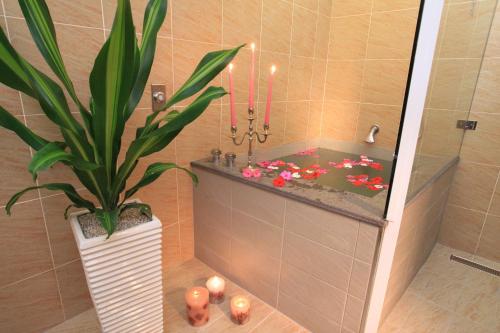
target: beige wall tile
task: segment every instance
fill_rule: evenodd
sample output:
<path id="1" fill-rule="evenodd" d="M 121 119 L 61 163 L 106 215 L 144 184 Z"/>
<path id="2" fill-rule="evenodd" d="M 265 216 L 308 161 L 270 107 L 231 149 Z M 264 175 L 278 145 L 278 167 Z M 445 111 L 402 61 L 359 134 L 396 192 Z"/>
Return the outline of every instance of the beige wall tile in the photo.
<path id="1" fill-rule="evenodd" d="M 176 147 L 177 163 L 184 166 L 188 166 L 190 162 L 210 156 L 210 152 L 214 148 L 220 147 L 220 136 L 221 120 L 220 118 L 221 110 L 220 106 L 210 105 L 205 111 L 196 121 L 184 128 L 177 138 L 175 143 Z M 202 137 L 199 133 L 203 133 Z"/>
<path id="2" fill-rule="evenodd" d="M 288 87 L 288 100 L 291 101 L 305 100 L 309 100 L 311 95 L 311 82 L 313 70 L 313 59 L 311 58 L 292 56 L 290 59 L 289 80 Z"/>
<path id="3" fill-rule="evenodd" d="M 341 323 L 347 294 L 329 285 L 322 281 L 315 278 L 301 269 L 285 263 L 282 267 L 280 278 L 280 293 L 291 295 L 298 300 L 309 307 L 336 322 Z"/>
<path id="4" fill-rule="evenodd" d="M 498 54 L 499 54 L 500 50 L 500 20 L 498 20 L 498 13 L 500 10 L 498 6 L 497 7 L 495 14 L 495 19 L 493 21 L 489 37 L 487 44 L 485 53 L 485 57 L 493 57 Z"/>
<path id="5" fill-rule="evenodd" d="M 486 211 L 493 193 L 495 184 L 499 170 L 497 167 L 487 166 L 464 162 L 461 162 L 458 166 L 453 182 L 449 199 L 449 203 L 463 207 L 482 211 Z"/>
<path id="6" fill-rule="evenodd" d="M 354 102 L 360 102 L 361 88 L 363 76 L 364 61 L 328 61 L 327 68 L 327 73 L 325 87 L 325 100 L 334 100 Z"/>
<path id="7" fill-rule="evenodd" d="M 268 51 L 279 52 L 289 54 L 290 52 L 292 25 L 292 11 L 293 7 L 292 3 L 284 1 L 265 0 L 263 1 L 262 24 L 262 32 L 261 36 L 262 50 Z"/>
<path id="8" fill-rule="evenodd" d="M 316 22 L 318 19 L 318 14 L 301 8 L 297 6 L 294 6 L 293 15 L 291 49 L 291 55 L 296 56 L 313 57 L 315 48 L 316 26 L 317 26 Z"/>
<path id="9" fill-rule="evenodd" d="M 193 189 L 195 185 L 193 182 L 191 177 L 186 173 L 179 170 L 177 173 L 178 194 L 179 216 L 179 220 L 180 222 L 193 219 Z"/>
<path id="10" fill-rule="evenodd" d="M 269 223 L 278 227 L 282 227 L 284 222 L 284 218 L 285 201 L 284 197 L 265 191 L 246 185 L 241 184 L 237 182 L 232 182 L 232 207 L 258 219 Z"/>
<path id="11" fill-rule="evenodd" d="M 421 132 L 422 133 L 420 153 L 441 156 L 455 156 L 459 154 L 462 143 L 462 139 L 464 134 L 463 130 L 457 129 L 456 124 L 457 120 L 467 118 L 467 113 L 464 111 L 460 112 L 446 110 L 426 109 L 424 117 L 425 124 Z"/>
<path id="12" fill-rule="evenodd" d="M 311 86 L 311 97 L 310 95 L 311 100 L 319 101 L 323 101 L 324 92 L 324 88 L 326 77 L 327 60 L 314 59 Z"/>
<path id="13" fill-rule="evenodd" d="M 201 2 L 193 0 L 172 1 L 172 11 L 174 14 L 172 20 L 173 38 L 183 39 L 214 43 L 222 43 L 222 0 L 210 0 Z"/>
<path id="14" fill-rule="evenodd" d="M 185 220 L 180 222 L 180 227 L 179 225 L 180 233 L 180 241 L 181 259 L 184 261 L 192 259 L 194 256 L 194 226 L 192 220 Z"/>
<path id="15" fill-rule="evenodd" d="M 362 102 L 379 104 L 400 105 L 402 104 L 407 81 L 407 75 L 409 63 L 405 60 L 370 60 L 365 63 L 365 69 L 361 99 Z"/>
<path id="16" fill-rule="evenodd" d="M 83 268 L 80 260 L 78 260 L 57 268 L 56 269 L 56 273 L 63 305 L 65 316 L 66 318 L 70 318 L 84 311 L 93 307 L 92 301 L 89 292 Z"/>
<path id="17" fill-rule="evenodd" d="M 388 11 L 412 8 L 418 7 L 420 3 L 419 0 L 372 0 L 374 1 L 373 6 L 373 10 L 376 11 Z"/>
<path id="18" fill-rule="evenodd" d="M 371 12 L 372 4 L 373 0 L 348 1 L 340 0 L 333 0 L 332 16 L 344 16 L 351 15 L 368 14 Z"/>
<path id="19" fill-rule="evenodd" d="M 330 32 L 331 19 L 328 17 L 320 14 L 323 14 L 321 11 L 319 13 L 316 30 L 315 47 L 314 58 L 326 59 L 328 56 L 328 52 Z"/>
<path id="20" fill-rule="evenodd" d="M 309 104 L 310 107 L 307 134 L 307 140 L 312 139 L 319 138 L 321 129 L 322 113 L 323 102 L 312 101 Z"/>
<path id="21" fill-rule="evenodd" d="M 464 59 L 438 59 L 434 66 L 434 77 L 431 89 L 431 94 L 429 102 L 429 107 L 433 108 L 448 109 L 453 110 L 456 106 L 461 87 L 461 83 L 466 62 Z"/>
<path id="22" fill-rule="evenodd" d="M 500 261 L 500 250 L 499 246 L 500 242 L 500 217 L 496 216 L 489 215 L 486 219 L 479 241 L 479 245 L 477 250 L 477 254 L 482 257 L 495 261 Z"/>
<path id="23" fill-rule="evenodd" d="M 13 208 L 11 217 L 8 217 L 3 209 L 0 213 L 1 242 L 0 261 L 2 264 L 0 270 L 0 287 L 48 270 L 52 268 L 52 263 L 50 253 L 49 245 L 42 215 L 41 206 L 39 200 L 35 200 L 27 203 L 19 204 Z"/>
<path id="24" fill-rule="evenodd" d="M 363 312 L 364 303 L 363 301 L 349 295 L 347 299 L 343 321 L 343 327 L 353 332 L 359 332 L 360 330 L 361 323 Z"/>
<path id="25" fill-rule="evenodd" d="M 381 146 L 390 148 L 395 146 L 397 138 L 398 128 L 401 115 L 401 107 L 395 106 L 389 106 L 370 104 L 361 104 L 357 130 L 357 139 L 359 142 L 363 142 L 372 125 L 378 124 L 380 128 L 379 132 L 377 135 L 375 144 Z"/>
<path id="26" fill-rule="evenodd" d="M 322 132 L 322 136 L 324 137 L 336 139 L 342 141 L 351 141 L 355 139 L 359 112 L 359 103 L 341 102 L 331 101 L 333 102 L 325 102 L 323 111 Z"/>
<path id="27" fill-rule="evenodd" d="M 366 55 L 366 51 L 368 38 L 368 34 L 370 27 L 370 15 L 360 15 L 358 16 L 353 16 L 334 18 L 332 20 L 330 36 L 329 59 L 344 60 L 349 60 L 364 59 Z"/>
<path id="28" fill-rule="evenodd" d="M 289 56 L 284 54 L 280 54 L 262 51 L 260 55 L 260 68 L 258 78 L 258 91 L 259 101 L 265 104 L 267 100 L 268 86 L 270 71 L 272 65 L 276 65 L 276 70 L 272 88 L 272 101 L 287 101 L 287 91 L 289 72 Z M 248 97 L 248 86 L 242 95 L 242 97 Z M 245 79 L 249 78 L 242 73 L 238 75 L 243 75 Z"/>
<path id="29" fill-rule="evenodd" d="M 35 277 L 25 280 L 5 288 L 0 289 L 0 327 L 1 331 L 15 333 L 40 332 L 65 320 L 58 293 L 56 277 L 52 270 Z"/>
<path id="30" fill-rule="evenodd" d="M 485 216 L 483 213 L 469 210 L 453 205 L 448 205 L 444 215 L 439 238 L 439 243 L 457 249 L 471 253 L 474 252 Z"/>
<path id="31" fill-rule="evenodd" d="M 12 89 L 0 83 L 0 105 L 9 112 L 14 115 L 22 115 L 22 110 L 20 94 Z M 0 24 L 0 25 L 3 29 L 3 24 Z"/>
<path id="32" fill-rule="evenodd" d="M 409 59 L 411 54 L 418 12 L 417 8 L 407 10 L 375 13 L 371 16 L 370 33 L 368 41 L 367 58 L 372 59 Z"/>
<path id="33" fill-rule="evenodd" d="M 330 16 L 333 0 L 319 0 L 318 6 L 318 10 L 320 14 L 327 16 Z"/>
<path id="34" fill-rule="evenodd" d="M 49 236 L 50 240 L 50 244 L 55 265 L 58 266 L 79 258 L 78 250 L 76 246 L 75 241 L 69 222 L 64 219 L 64 212 L 67 206 L 71 204 L 70 200 L 63 194 L 60 194 L 55 196 L 44 198 L 42 199 L 42 203 Z M 73 211 L 81 211 L 81 208 Z"/>
<path id="35" fill-rule="evenodd" d="M 353 256 L 355 251 L 356 239 L 358 234 L 359 222 L 343 216 L 334 214 L 314 207 L 293 201 L 287 201 L 285 216 L 285 222 L 287 230 L 319 243 L 348 255 Z"/>
<path id="36" fill-rule="evenodd" d="M 350 270 L 352 263 L 352 258 L 306 239 L 290 232 L 286 232 L 285 237 L 283 261 L 309 272 L 313 276 L 334 286 L 342 290 L 347 291 L 349 279 Z"/>
<path id="37" fill-rule="evenodd" d="M 269 332 L 280 333 L 299 333 L 303 330 L 299 325 L 287 317 L 280 313 L 275 311 L 257 327 L 252 332 L 259 333 L 265 333 Z"/>
<path id="38" fill-rule="evenodd" d="M 284 143 L 284 131 L 285 127 L 287 103 L 285 102 L 276 102 L 271 104 L 270 129 L 271 134 L 267 139 L 266 143 L 260 145 L 261 149 L 265 149 L 278 146 Z M 258 122 L 257 129 L 263 129 L 264 117 L 262 113 L 266 111 L 264 105 L 259 103 L 259 109 Z"/>
<path id="39" fill-rule="evenodd" d="M 340 333 L 340 325 L 332 320 L 331 320 L 329 316 L 324 316 L 320 313 L 312 308 L 306 305 L 292 295 L 288 295 L 284 293 L 279 293 L 278 309 L 286 315 L 295 318 L 298 323 L 317 333 Z"/>
<path id="40" fill-rule="evenodd" d="M 500 80 L 499 76 L 500 70 L 500 59 L 490 59 L 486 58 L 483 63 L 478 81 L 477 86 L 472 105 L 472 112 L 479 112 L 498 113 L 500 109 L 500 99 L 496 93 L 500 87 Z"/>
<path id="41" fill-rule="evenodd" d="M 53 21 L 57 23 L 61 23 L 85 26 L 90 27 L 102 28 L 102 21 L 101 2 L 98 0 L 90 0 L 83 3 L 70 2 L 63 0 L 49 0 L 47 3 Z M 6 14 L 10 16 L 24 17 L 17 1 L 13 0 L 4 0 Z"/>
<path id="42" fill-rule="evenodd" d="M 499 187 L 497 183 L 497 186 L 493 195 L 492 199 L 492 203 L 490 208 L 489 211 L 490 214 L 500 215 L 500 185 Z"/>
<path id="43" fill-rule="evenodd" d="M 498 164 L 498 160 L 496 157 L 500 152 L 500 134 L 498 129 L 500 128 L 500 116 L 495 114 L 495 115 L 479 113 L 470 113 L 470 119 L 478 121 L 479 124 L 475 132 L 466 131 L 460 155 L 464 160 L 493 165 Z"/>
<path id="44" fill-rule="evenodd" d="M 0 146 L 0 153 L 4 156 L 10 156 L 10 158 L 5 159 L 5 158 L 0 161 L 0 181 L 2 185 L 0 188 L 0 205 L 2 206 L 6 205 L 9 199 L 16 193 L 29 186 L 33 186 L 33 181 L 27 167 L 31 159 L 30 151 L 26 145 L 12 133 L 0 127 L 0 135 L 2 143 Z M 29 200 L 38 196 L 37 191 L 32 191 L 23 196 L 20 200 Z"/>
<path id="45" fill-rule="evenodd" d="M 261 221 L 253 217 L 234 209 L 232 211 L 231 233 L 232 238 L 242 243 L 252 246 L 254 250 L 262 252 L 279 260 L 281 254 L 282 242 L 282 228 Z"/>
<path id="46" fill-rule="evenodd" d="M 299 102 L 291 102 L 287 103 L 287 109 L 285 129 L 285 135 L 284 140 L 286 143 L 303 141 L 306 139 L 309 114 L 309 102 L 305 101 Z"/>
<path id="47" fill-rule="evenodd" d="M 356 245 L 355 256 L 358 259 L 367 263 L 372 263 L 377 245 L 379 229 L 377 227 L 364 223 L 360 223 L 359 232 L 357 241 Z"/>
<path id="48" fill-rule="evenodd" d="M 243 286 L 255 295 L 272 306 L 276 306 L 276 302 L 278 289 L 279 273 L 279 260 L 259 251 L 256 251 L 252 244 L 241 242 L 235 239 L 231 239 L 231 276 L 234 282 Z"/>
<path id="49" fill-rule="evenodd" d="M 316 11 L 318 8 L 318 0 L 297 0 L 294 2 L 298 5 L 308 9 L 312 11 Z"/>
<path id="50" fill-rule="evenodd" d="M 349 294 L 356 297 L 360 299 L 365 299 L 367 295 L 368 287 L 370 279 L 371 271 L 371 265 L 365 263 L 354 259 L 350 280 L 349 287 Z"/>
<path id="51" fill-rule="evenodd" d="M 174 267 L 181 263 L 180 233 L 179 227 L 179 223 L 167 226 L 163 223 L 162 238 L 162 265 L 165 277 L 165 273 L 170 267 Z"/>
<path id="52" fill-rule="evenodd" d="M 261 25 L 262 1 L 254 0 L 223 0 L 223 43 L 226 45 L 235 46 L 245 43 L 249 44 L 253 42 L 258 43 Z M 258 44 L 257 48 L 261 48 Z"/>

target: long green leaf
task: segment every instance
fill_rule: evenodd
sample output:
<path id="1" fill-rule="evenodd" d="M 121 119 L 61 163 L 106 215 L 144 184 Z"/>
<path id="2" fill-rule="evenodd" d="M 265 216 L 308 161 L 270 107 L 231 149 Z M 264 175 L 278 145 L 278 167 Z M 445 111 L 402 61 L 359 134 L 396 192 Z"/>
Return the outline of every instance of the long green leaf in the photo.
<path id="1" fill-rule="evenodd" d="M 51 142 L 38 151 L 33 157 L 28 167 L 29 172 L 33 175 L 33 179 L 36 180 L 38 172 L 48 169 L 58 162 L 62 162 L 80 170 L 85 170 L 85 171 L 98 169 L 100 167 L 93 163 L 81 160 L 70 153 L 66 152 L 60 143 Z"/>
<path id="2" fill-rule="evenodd" d="M 50 183 L 42 185 L 39 186 L 29 187 L 17 193 L 10 199 L 5 208 L 8 215 L 10 215 L 12 207 L 19 199 L 24 194 L 29 191 L 36 190 L 44 188 L 53 191 L 63 191 L 66 195 L 73 203 L 79 207 L 86 208 L 91 211 L 95 211 L 95 207 L 93 203 L 85 199 L 80 196 L 72 185 L 64 183 Z"/>
<path id="3" fill-rule="evenodd" d="M 189 175 L 190 175 L 194 183 L 198 184 L 198 179 L 196 175 L 189 170 L 185 168 L 179 166 L 174 163 L 165 163 L 157 162 L 159 163 L 154 163 L 148 166 L 143 176 L 138 183 L 125 192 L 125 200 L 129 198 L 135 194 L 139 189 L 150 184 L 160 177 L 165 171 L 176 168 L 185 171 Z"/>
<path id="4" fill-rule="evenodd" d="M 151 219 L 152 217 L 152 212 L 151 207 L 147 204 L 136 202 L 130 202 L 132 203 L 127 203 L 122 205 L 120 209 L 120 214 L 124 211 L 128 209 L 131 209 L 136 208 L 134 209 L 139 209 L 140 212 L 145 215 L 149 218 Z"/>
<path id="5" fill-rule="evenodd" d="M 143 22 L 142 37 L 139 58 L 140 56 L 140 65 L 137 77 L 130 97 L 126 119 L 128 119 L 141 99 L 150 74 L 155 54 L 157 35 L 165 18 L 167 10 L 167 0 L 150 0 L 147 5 Z"/>
<path id="6" fill-rule="evenodd" d="M 21 139 L 35 150 L 39 150 L 49 142 L 47 140 L 39 136 L 33 132 L 15 117 L 13 116 L 3 108 L 0 105 L 0 126 L 12 131 L 16 133 Z"/>
<path id="7" fill-rule="evenodd" d="M 120 140 L 124 130 L 126 108 L 136 75 L 133 70 L 136 69 L 138 51 L 130 4 L 129 0 L 119 0 L 110 36 L 99 53 L 90 76 L 90 85 L 94 108 L 92 120 L 96 148 L 103 159 L 103 164 L 106 172 L 107 186 L 110 187 L 115 173 L 117 159 L 121 144 Z"/>
<path id="8" fill-rule="evenodd" d="M 192 96 L 197 93 L 202 89 L 220 73 L 232 60 L 244 45 L 244 44 L 232 49 L 217 51 L 208 53 L 199 63 L 190 77 L 179 89 L 165 104 L 160 110 L 153 113 L 147 117 L 144 134 L 148 134 L 154 121 L 160 112 L 167 109 L 183 100 Z"/>
<path id="9" fill-rule="evenodd" d="M 27 25 L 36 44 L 42 55 L 50 67 L 65 86 L 69 94 L 77 105 L 78 105 L 84 119 L 88 121 L 88 112 L 79 100 L 76 93 L 72 82 L 67 72 L 58 46 L 55 29 L 51 18 L 49 10 L 44 0 L 39 0 L 35 1 L 29 0 L 19 0 L 19 4 L 26 20 Z"/>
<path id="10" fill-rule="evenodd" d="M 0 28 L 0 81 L 9 87 L 22 92 L 33 97 L 35 94 L 31 87 L 30 79 L 20 62 L 19 56 L 10 43 L 2 28 Z"/>
<path id="11" fill-rule="evenodd" d="M 213 99 L 223 97 L 226 93 L 224 89 L 220 87 L 210 87 L 191 104 L 169 122 L 145 136 L 142 136 L 132 142 L 126 154 L 125 161 L 120 167 L 115 181 L 113 187 L 113 191 L 116 195 L 124 187 L 125 181 L 135 167 L 139 158 L 161 150 L 173 140 L 183 128 L 200 116 Z"/>
<path id="12" fill-rule="evenodd" d="M 102 226 L 106 231 L 108 235 L 107 238 L 109 238 L 116 228 L 117 222 L 118 224 L 119 214 L 119 209 L 110 210 L 110 211 L 99 208 L 95 210 L 96 218 L 98 219 Z"/>

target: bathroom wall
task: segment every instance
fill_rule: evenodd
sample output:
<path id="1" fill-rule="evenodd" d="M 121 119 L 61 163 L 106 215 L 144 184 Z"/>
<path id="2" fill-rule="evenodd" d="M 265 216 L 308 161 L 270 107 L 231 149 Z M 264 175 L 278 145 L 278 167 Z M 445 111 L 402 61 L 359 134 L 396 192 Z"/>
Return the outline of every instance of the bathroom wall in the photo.
<path id="1" fill-rule="evenodd" d="M 469 119 L 478 121 L 477 131 L 466 131 L 460 155 L 460 162 L 452 185 L 439 239 L 439 243 L 458 249 L 498 262 L 500 258 L 500 185 L 498 181 L 500 174 L 500 164 L 498 157 L 500 150 L 500 101 L 498 93 L 500 85 L 500 8 L 497 7 L 492 29 L 487 44 L 486 50 L 472 104 Z"/>
<path id="2" fill-rule="evenodd" d="M 363 142 L 372 124 L 380 124 L 381 130 L 377 137 L 375 145 L 393 149 L 396 142 L 414 35 L 420 0 L 393 1 L 389 0 L 364 0 L 354 1 L 334 0 L 328 52 L 328 63 L 326 72 L 325 99 L 321 136 L 338 140 Z"/>
<path id="3" fill-rule="evenodd" d="M 244 43 L 257 42 L 257 113 L 261 111 L 266 94 L 268 69 L 272 63 L 278 66 L 274 89 L 271 128 L 272 135 L 266 145 L 270 146 L 319 136 L 330 30 L 331 0 L 297 0 L 293 1 L 271 0 L 169 0 L 168 18 L 161 30 L 153 72 L 150 83 L 165 83 L 169 95 L 182 84 L 202 56 L 207 52 Z M 68 202 L 62 194 L 44 191 L 28 193 L 14 208 L 12 217 L 7 217 L 2 208 L 0 215 L 0 332 L 38 332 L 86 309 L 91 305 L 79 258 L 69 226 L 61 215 Z M 88 77 L 95 57 L 111 27 L 115 2 L 111 0 L 92 0 L 82 1 L 48 0 L 56 28 L 64 59 L 82 100 L 89 100 Z M 169 172 L 153 185 L 138 194 L 139 198 L 151 204 L 154 212 L 162 220 L 164 228 L 164 267 L 168 268 L 193 256 L 192 187 L 189 178 L 181 173 Z M 149 158 L 147 162 L 173 161 L 186 166 L 192 160 L 207 156 L 212 147 L 221 147 L 224 151 L 233 150 L 239 153 L 245 151 L 244 147 L 235 148 L 229 140 L 228 98 L 213 104 L 197 122 L 187 128 L 166 151 Z M 0 152 L 5 158 L 0 161 L 0 209 L 13 193 L 34 183 L 26 169 L 32 152 L 12 134 L 0 129 Z M 50 71 L 36 49 L 15 0 L 0 0 L 0 25 L 8 32 L 11 41 L 21 54 L 46 72 Z M 45 117 L 34 102 L 0 85 L 0 103 L 35 131 L 50 139 L 58 138 L 57 130 Z M 245 129 L 249 48 L 242 50 L 235 62 L 235 85 L 240 130 Z M 137 112 L 128 124 L 124 144 L 130 142 L 134 128 L 144 123 L 144 117 L 150 113 L 150 98 L 147 90 Z M 39 177 L 39 183 L 62 181 L 76 184 L 82 193 L 86 193 L 67 170 L 57 166 Z M 147 0 L 132 0 L 137 29 L 140 34 L 142 14 Z M 227 86 L 226 73 L 213 82 Z M 147 167 L 145 162 L 139 165 L 135 178 Z"/>

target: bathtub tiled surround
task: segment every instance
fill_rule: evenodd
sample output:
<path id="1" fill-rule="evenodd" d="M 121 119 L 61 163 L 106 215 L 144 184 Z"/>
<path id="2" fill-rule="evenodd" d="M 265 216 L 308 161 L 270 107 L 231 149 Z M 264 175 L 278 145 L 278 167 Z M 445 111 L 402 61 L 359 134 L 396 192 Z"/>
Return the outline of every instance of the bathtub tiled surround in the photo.
<path id="1" fill-rule="evenodd" d="M 456 168 L 456 163 L 447 169 L 441 170 L 442 174 L 430 183 L 423 189 L 406 205 L 398 238 L 390 276 L 388 286 L 386 293 L 382 315 L 382 320 L 394 309 L 395 305 L 405 292 L 419 270 L 425 262 L 436 244 L 441 226 L 442 217 L 446 206 L 446 202 Z"/>
<path id="2" fill-rule="evenodd" d="M 205 263 L 229 277 L 267 303 L 314 332 L 359 332 L 361 325 L 377 243 L 379 227 L 348 218 L 225 178 L 195 167 L 194 169 L 200 178 L 200 183 L 194 190 L 195 255 Z"/>

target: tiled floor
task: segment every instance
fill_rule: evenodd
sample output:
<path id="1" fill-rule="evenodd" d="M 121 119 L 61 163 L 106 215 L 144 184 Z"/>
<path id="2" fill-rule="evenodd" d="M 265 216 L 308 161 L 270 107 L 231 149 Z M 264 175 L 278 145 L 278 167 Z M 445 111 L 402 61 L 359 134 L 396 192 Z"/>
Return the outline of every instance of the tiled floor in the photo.
<path id="1" fill-rule="evenodd" d="M 463 252 L 451 249 L 438 244 L 433 250 L 430 257 L 421 269 L 404 295 L 396 305 L 378 333 L 495 333 L 500 332 L 500 278 L 459 263 L 450 261 L 449 257 L 451 253 L 464 257 L 471 258 L 472 256 Z M 496 269 L 500 269 L 500 264 L 486 261 L 480 258 L 473 259 Z"/>
<path id="2" fill-rule="evenodd" d="M 165 291 L 164 304 L 164 312 L 165 332 L 179 333 L 190 332 L 209 332 L 218 333 L 222 332 L 255 333 L 304 333 L 309 332 L 290 319 L 233 283 L 227 280 L 225 302 L 210 306 L 210 320 L 208 324 L 198 329 L 191 327 L 186 320 L 185 313 L 184 293 L 187 288 L 197 285 L 203 285 L 208 277 L 215 272 L 195 258 L 171 270 L 167 274 L 167 280 L 164 284 Z M 93 308 L 55 327 L 50 329 L 45 333 L 96 333 L 100 332 L 99 324 Z M 236 294 L 247 295 L 251 301 L 251 317 L 249 322 L 242 326 L 238 326 L 231 321 L 229 313 L 229 299 Z"/>

